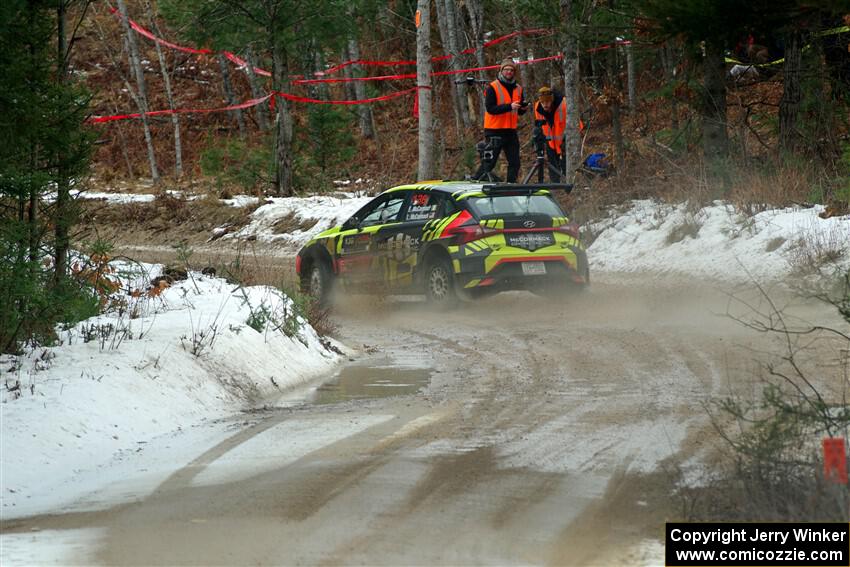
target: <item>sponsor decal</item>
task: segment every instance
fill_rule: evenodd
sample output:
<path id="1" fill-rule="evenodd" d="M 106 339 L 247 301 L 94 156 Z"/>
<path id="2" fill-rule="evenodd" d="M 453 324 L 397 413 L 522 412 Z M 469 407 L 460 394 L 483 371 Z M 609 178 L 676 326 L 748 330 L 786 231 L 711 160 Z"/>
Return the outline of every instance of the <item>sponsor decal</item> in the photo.
<path id="1" fill-rule="evenodd" d="M 535 232 L 533 233 L 511 233 L 507 235 L 507 245 L 532 251 L 545 247 L 553 245 L 555 242 L 552 232 Z"/>
<path id="2" fill-rule="evenodd" d="M 342 246 L 342 252 L 345 253 L 359 252 L 368 250 L 371 237 L 371 235 L 367 233 L 362 233 L 360 234 L 348 235 L 343 237 Z"/>

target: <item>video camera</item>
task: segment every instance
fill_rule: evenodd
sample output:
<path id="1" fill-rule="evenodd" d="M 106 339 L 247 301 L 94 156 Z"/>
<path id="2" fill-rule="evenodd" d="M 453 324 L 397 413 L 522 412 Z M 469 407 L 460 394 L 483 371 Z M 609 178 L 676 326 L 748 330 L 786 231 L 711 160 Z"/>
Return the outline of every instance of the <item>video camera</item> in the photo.
<path id="1" fill-rule="evenodd" d="M 532 140 L 534 144 L 536 153 L 540 156 L 542 156 L 544 152 L 547 140 L 547 138 L 543 130 L 542 126 L 535 126 L 532 131 Z"/>

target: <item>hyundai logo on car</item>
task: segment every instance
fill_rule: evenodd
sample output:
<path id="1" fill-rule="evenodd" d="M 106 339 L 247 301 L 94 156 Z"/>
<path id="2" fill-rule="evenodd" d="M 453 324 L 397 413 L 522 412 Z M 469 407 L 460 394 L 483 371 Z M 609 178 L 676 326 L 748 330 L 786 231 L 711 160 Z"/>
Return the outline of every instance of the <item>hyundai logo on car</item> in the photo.
<path id="1" fill-rule="evenodd" d="M 524 228 L 525 227 L 528 228 L 532 228 L 536 226 L 536 222 L 532 220 L 528 220 L 523 223 Z"/>

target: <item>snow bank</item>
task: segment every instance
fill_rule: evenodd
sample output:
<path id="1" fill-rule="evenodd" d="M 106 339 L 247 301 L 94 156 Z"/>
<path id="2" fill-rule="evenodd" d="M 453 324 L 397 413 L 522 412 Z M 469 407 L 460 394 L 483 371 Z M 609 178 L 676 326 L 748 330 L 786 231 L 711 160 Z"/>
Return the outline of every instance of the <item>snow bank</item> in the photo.
<path id="1" fill-rule="evenodd" d="M 843 217 L 822 219 L 817 215 L 824 210 L 822 206 L 769 210 L 750 216 L 743 215 L 731 205 L 719 202 L 697 210 L 690 210 L 687 205 L 667 205 L 649 201 L 634 201 L 626 211 L 590 226 L 590 231 L 599 235 L 589 249 L 591 268 L 600 271 L 627 272 L 650 271 L 669 274 L 684 274 L 724 281 L 771 280 L 785 279 L 796 267 L 807 262 L 818 262 L 818 258 L 837 260 L 836 267 L 847 269 L 850 265 L 850 219 Z"/>
<path id="2" fill-rule="evenodd" d="M 0 398 L 0 451 L 2 458 L 0 497 L 4 518 L 34 509 L 79 471 L 97 468 L 117 452 L 134 450 L 151 438 L 204 420 L 234 413 L 247 404 L 325 373 L 340 359 L 335 346 L 320 337 L 295 311 L 292 300 L 271 287 L 242 287 L 192 272 L 190 278 L 164 289 L 160 295 L 132 297 L 128 292 L 141 288 L 160 267 L 142 266 L 148 274 L 123 277 L 123 307 L 59 332 L 59 346 L 39 348 L 22 356 L 0 358 L 5 387 Z"/>
<path id="3" fill-rule="evenodd" d="M 224 239 L 255 237 L 258 241 L 280 244 L 296 250 L 319 233 L 345 221 L 360 208 L 371 200 L 371 197 L 356 197 L 346 194 L 339 196 L 315 196 L 300 198 L 276 198 L 267 200 L 266 204 L 258 208 L 251 216 L 251 222 L 240 230 L 226 235 Z M 286 222 L 286 228 L 276 229 L 276 224 Z"/>

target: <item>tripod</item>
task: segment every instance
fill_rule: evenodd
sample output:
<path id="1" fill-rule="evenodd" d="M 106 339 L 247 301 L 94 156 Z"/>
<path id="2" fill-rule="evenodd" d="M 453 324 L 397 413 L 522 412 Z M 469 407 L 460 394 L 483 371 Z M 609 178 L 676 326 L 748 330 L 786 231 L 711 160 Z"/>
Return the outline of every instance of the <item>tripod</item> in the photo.
<path id="1" fill-rule="evenodd" d="M 496 152 L 500 147 L 502 141 L 498 138 L 485 138 L 485 140 L 477 143 L 476 147 L 481 165 L 479 169 L 482 173 L 470 177 L 476 181 L 501 182 L 501 178 L 494 174 L 493 170 L 496 164 L 495 158 Z"/>
<path id="2" fill-rule="evenodd" d="M 535 127 L 533 134 L 533 139 L 536 155 L 535 163 L 523 179 L 522 183 L 527 184 L 536 171 L 538 183 L 544 183 L 544 172 L 547 168 L 554 177 L 556 179 L 560 180 L 565 176 L 565 172 L 558 170 L 560 169 L 546 159 L 546 138 L 542 131 L 539 127 Z"/>

